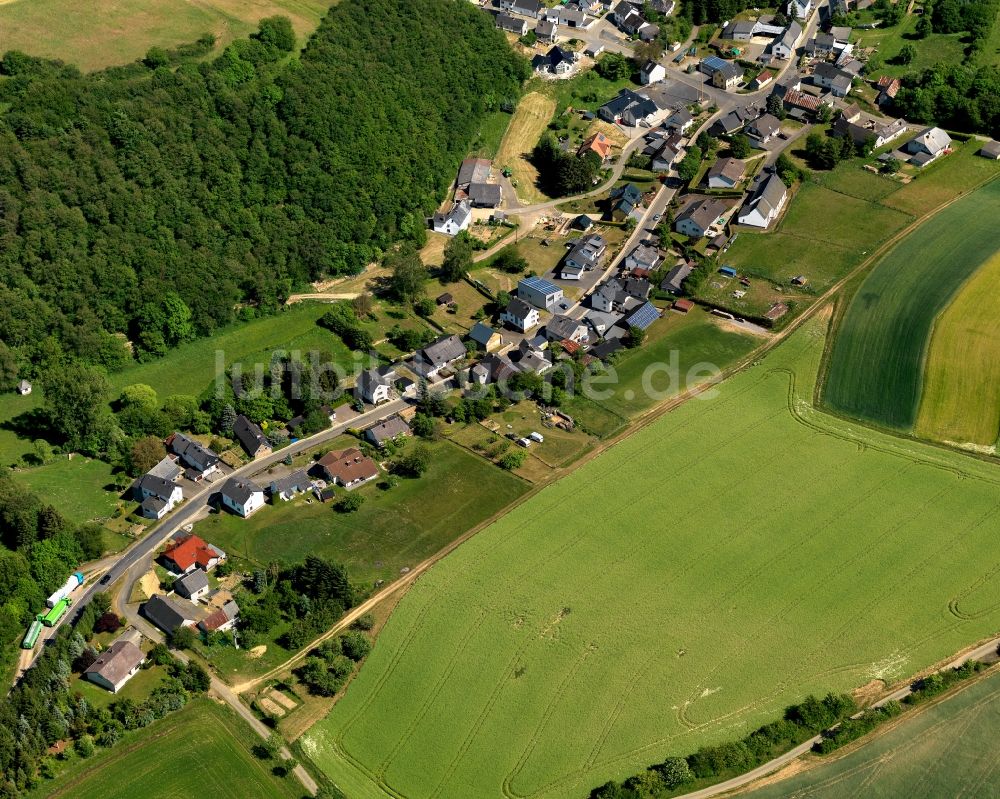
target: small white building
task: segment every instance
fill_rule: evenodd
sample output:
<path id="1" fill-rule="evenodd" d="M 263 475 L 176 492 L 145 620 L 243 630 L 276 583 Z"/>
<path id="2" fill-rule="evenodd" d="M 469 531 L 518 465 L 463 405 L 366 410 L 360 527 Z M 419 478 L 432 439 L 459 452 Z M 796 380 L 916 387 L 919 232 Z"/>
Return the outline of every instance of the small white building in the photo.
<path id="1" fill-rule="evenodd" d="M 140 647 L 130 641 L 119 638 L 106 649 L 86 670 L 82 676 L 88 680 L 114 693 L 121 689 L 138 671 L 146 659 Z"/>
<path id="2" fill-rule="evenodd" d="M 789 0 L 787 7 L 787 14 L 789 18 L 798 19 L 804 19 L 808 18 L 813 9 L 812 0 Z"/>
<path id="3" fill-rule="evenodd" d="M 32 385 L 27 379 L 22 379 L 17 385 L 16 389 L 18 394 L 23 395 L 27 395 L 31 394 L 32 390 Z"/>
<path id="4" fill-rule="evenodd" d="M 472 217 L 471 208 L 468 202 L 464 200 L 454 204 L 447 213 L 437 213 L 432 218 L 432 227 L 435 232 L 443 233 L 452 237 L 469 227 Z"/>
<path id="5" fill-rule="evenodd" d="M 250 480 L 238 478 L 230 478 L 223 486 L 221 492 L 221 499 L 223 506 L 228 508 L 242 517 L 246 518 L 265 505 L 265 495 L 263 489 Z"/>
<path id="6" fill-rule="evenodd" d="M 639 75 L 641 84 L 646 85 L 654 83 L 663 80 L 666 76 L 666 70 L 664 66 L 654 61 L 650 60 L 641 68 Z"/>
<path id="7" fill-rule="evenodd" d="M 539 311 L 520 298 L 511 298 L 506 308 L 502 313 L 500 318 L 502 322 L 522 332 L 526 332 L 537 326 L 540 320 Z"/>

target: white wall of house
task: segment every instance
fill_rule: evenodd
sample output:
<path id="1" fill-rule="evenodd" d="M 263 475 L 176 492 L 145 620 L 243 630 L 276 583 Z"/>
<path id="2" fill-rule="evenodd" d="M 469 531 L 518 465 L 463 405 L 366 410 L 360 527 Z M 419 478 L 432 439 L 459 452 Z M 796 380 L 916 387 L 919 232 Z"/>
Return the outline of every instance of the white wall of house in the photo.
<path id="1" fill-rule="evenodd" d="M 224 505 L 243 517 L 247 517 L 257 510 L 265 504 L 264 491 L 254 491 L 245 504 L 241 504 L 226 495 L 221 496 Z"/>

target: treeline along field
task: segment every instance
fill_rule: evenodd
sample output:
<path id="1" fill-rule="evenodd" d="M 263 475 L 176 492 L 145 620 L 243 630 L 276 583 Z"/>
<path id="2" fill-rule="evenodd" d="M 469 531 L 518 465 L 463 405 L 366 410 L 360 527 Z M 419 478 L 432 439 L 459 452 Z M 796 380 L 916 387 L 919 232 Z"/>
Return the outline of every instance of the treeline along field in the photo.
<path id="1" fill-rule="evenodd" d="M 823 394 L 824 401 L 832 410 L 892 428 L 909 431 L 913 426 L 921 393 L 925 356 L 934 320 L 964 283 L 1000 246 L 1000 230 L 995 223 L 1000 216 L 1000 181 L 995 180 L 939 212 L 896 245 L 873 269 L 851 300 L 832 342 Z"/>
<path id="2" fill-rule="evenodd" d="M 989 464 L 844 422 L 814 409 L 810 403 L 825 340 L 824 322 L 814 320 L 757 365 L 721 385 L 718 398 L 688 402 L 521 504 L 424 574 L 392 614 L 373 653 L 331 715 L 303 738 L 304 751 L 351 797 L 582 796 L 609 779 L 622 779 L 656 762 L 745 734 L 811 693 L 844 692 L 875 679 L 900 680 L 996 629 L 1000 611 L 996 600 L 1000 471 Z"/>

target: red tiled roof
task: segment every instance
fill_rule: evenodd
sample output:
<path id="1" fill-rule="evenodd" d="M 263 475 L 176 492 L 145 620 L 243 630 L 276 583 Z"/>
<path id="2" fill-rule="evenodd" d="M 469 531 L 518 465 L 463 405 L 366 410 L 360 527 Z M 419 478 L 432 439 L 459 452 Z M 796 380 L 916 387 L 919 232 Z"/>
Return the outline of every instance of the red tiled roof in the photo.
<path id="1" fill-rule="evenodd" d="M 223 609 L 219 609 L 211 614 L 201 621 L 199 626 L 206 631 L 213 631 L 224 625 L 231 620 Z"/>
<path id="2" fill-rule="evenodd" d="M 592 136 L 583 142 L 578 150 L 578 155 L 582 155 L 589 151 L 593 151 L 604 160 L 610 155 L 612 147 L 612 142 L 602 133 L 597 133 Z"/>
<path id="3" fill-rule="evenodd" d="M 361 480 L 369 479 L 378 475 L 378 467 L 372 459 L 366 456 L 357 448 L 349 448 L 342 451 L 332 451 L 323 456 L 318 462 L 330 478 L 336 480 L 345 486 Z"/>
<path id="4" fill-rule="evenodd" d="M 217 553 L 202 539 L 196 535 L 189 535 L 176 540 L 175 544 L 164 551 L 164 557 L 173 562 L 182 569 L 186 570 L 195 564 L 203 568 L 207 568 L 210 561 L 218 557 Z"/>

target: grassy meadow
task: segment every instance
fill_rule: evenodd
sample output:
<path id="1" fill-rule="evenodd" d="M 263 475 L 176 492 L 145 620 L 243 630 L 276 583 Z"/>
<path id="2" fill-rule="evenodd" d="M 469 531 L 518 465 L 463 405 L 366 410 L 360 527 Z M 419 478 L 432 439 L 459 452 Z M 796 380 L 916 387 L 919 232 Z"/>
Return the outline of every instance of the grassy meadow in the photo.
<path id="1" fill-rule="evenodd" d="M 827 333 L 824 316 L 810 322 L 755 366 L 721 385 L 715 399 L 686 403 L 533 496 L 436 565 L 405 596 L 343 700 L 301 740 L 310 758 L 353 798 L 490 796 L 581 797 L 609 778 L 620 779 L 655 761 L 744 733 L 810 692 L 846 691 L 874 680 L 894 683 L 997 629 L 1000 611 L 996 570 L 999 471 L 993 465 L 840 421 L 812 408 L 811 399 Z"/>
<path id="2" fill-rule="evenodd" d="M 907 715 L 892 728 L 865 742 L 861 747 L 827 762 L 810 763 L 811 768 L 744 795 L 751 799 L 837 799 L 853 796 L 874 799 L 960 797 L 986 796 L 995 792 L 997 762 L 994 745 L 1000 730 L 1000 673 L 996 673 L 963 686 L 956 694 Z"/>
<path id="3" fill-rule="evenodd" d="M 511 179 L 515 182 L 518 198 L 525 204 L 544 202 L 548 197 L 537 188 L 538 171 L 528 158 L 551 119 L 556 107 L 555 101 L 547 95 L 537 92 L 531 92 L 523 96 L 517 107 L 495 156 L 497 169 L 510 168 L 512 172 Z"/>
<path id="4" fill-rule="evenodd" d="M 54 781 L 43 781 L 31 795 L 35 799 L 101 796 L 105 799 L 131 799 L 137 795 L 148 799 L 168 799 L 208 795 L 221 799 L 246 799 L 250 797 L 272 797 L 276 799 L 298 799 L 302 794 L 301 785 L 292 777 L 280 779 L 271 773 L 274 761 L 262 761 L 252 756 L 251 747 L 260 741 L 231 711 L 205 699 L 199 699 L 177 712 L 130 736 L 111 749 L 103 750 L 90 759 L 82 760 L 71 755 L 69 763 Z"/>
<path id="5" fill-rule="evenodd" d="M 934 319 L 965 281 L 1000 248 L 1000 234 L 994 222 L 1000 215 L 1000 182 L 994 181 L 942 210 L 895 246 L 872 270 L 853 296 L 840 324 L 831 348 L 823 400 L 833 410 L 897 429 L 908 430 L 914 425 L 922 387 L 924 361 Z"/>
<path id="6" fill-rule="evenodd" d="M 57 508 L 66 518 L 75 523 L 108 519 L 118 504 L 119 492 L 114 486 L 112 467 L 103 461 L 77 455 L 70 459 L 63 455 L 44 466 L 26 469 L 16 472 L 16 479 L 27 486 L 46 502 Z"/>
<path id="7" fill-rule="evenodd" d="M 458 446 L 444 441 L 427 444 L 431 451 L 431 465 L 423 477 L 399 480 L 397 486 L 385 491 L 374 481 L 354 490 L 365 498 L 360 510 L 349 514 L 338 513 L 332 506 L 304 497 L 266 507 L 247 520 L 225 513 L 215 514 L 197 525 L 198 534 L 230 553 L 262 565 L 274 560 L 284 563 L 296 563 L 313 553 L 346 564 L 351 580 L 367 588 L 377 579 L 396 579 L 402 567 L 413 567 L 480 522 L 520 497 L 529 485 Z"/>
<path id="8" fill-rule="evenodd" d="M 289 16 L 302 47 L 330 5 L 322 0 L 214 0 L 192 3 L 181 0 L 103 0 L 82 4 L 58 0 L 9 0 L 0 4 L 0 28 L 3 32 L 0 51 L 21 50 L 31 55 L 66 61 L 88 71 L 141 59 L 152 46 L 171 48 L 197 40 L 203 34 L 212 32 L 217 38 L 216 52 L 231 41 L 254 31 L 260 19 L 278 14 Z"/>
<path id="9" fill-rule="evenodd" d="M 1000 293 L 1000 255 L 994 255 L 971 278 L 934 323 L 926 361 L 924 386 L 914 431 L 921 437 L 992 448 L 1000 434 L 1000 318 L 993 311 L 996 298 Z"/>

